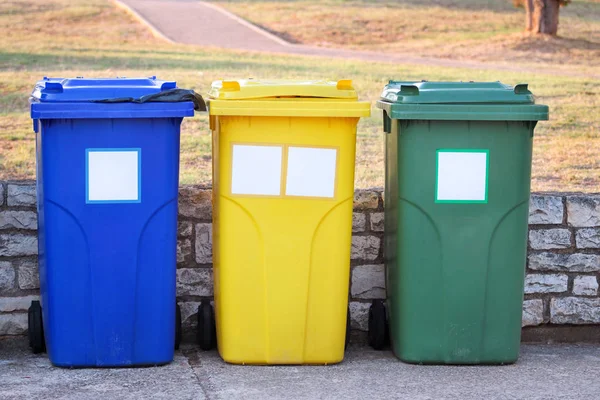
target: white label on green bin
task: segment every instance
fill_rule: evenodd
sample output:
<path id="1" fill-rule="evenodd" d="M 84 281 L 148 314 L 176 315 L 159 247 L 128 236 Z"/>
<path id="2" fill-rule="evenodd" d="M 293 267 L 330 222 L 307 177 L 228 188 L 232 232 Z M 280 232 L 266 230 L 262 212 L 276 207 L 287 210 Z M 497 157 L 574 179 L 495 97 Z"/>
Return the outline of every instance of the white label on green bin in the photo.
<path id="1" fill-rule="evenodd" d="M 336 175 L 337 149 L 326 148 L 288 147 L 288 158 L 286 182 L 286 196 L 320 197 L 334 198 Z"/>
<path id="2" fill-rule="evenodd" d="M 231 193 L 243 195 L 262 195 L 279 196 L 281 191 L 281 183 L 282 155 L 283 151 L 282 146 L 248 145 L 233 145 L 232 156 L 232 176 Z"/>
<path id="3" fill-rule="evenodd" d="M 128 148 L 126 149 L 86 149 L 86 203 L 141 203 L 141 148 Z"/>
<path id="4" fill-rule="evenodd" d="M 489 158 L 489 150 L 485 149 L 439 149 L 437 153 L 435 202 L 440 203 L 487 203 L 488 199 L 488 180 Z"/>

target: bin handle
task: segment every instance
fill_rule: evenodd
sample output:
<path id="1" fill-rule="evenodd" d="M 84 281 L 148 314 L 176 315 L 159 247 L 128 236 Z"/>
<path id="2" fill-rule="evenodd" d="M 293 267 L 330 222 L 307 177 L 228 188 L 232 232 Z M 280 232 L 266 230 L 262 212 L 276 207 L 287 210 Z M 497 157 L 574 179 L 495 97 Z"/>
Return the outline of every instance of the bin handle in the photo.
<path id="1" fill-rule="evenodd" d="M 238 81 L 224 81 L 226 80 L 222 81 L 222 89 L 226 90 L 235 91 L 240 91 L 241 89 L 240 85 Z"/>
<path id="2" fill-rule="evenodd" d="M 405 95 L 419 95 L 419 88 L 415 85 L 401 85 L 400 90 L 400 94 Z"/>
<path id="3" fill-rule="evenodd" d="M 528 94 L 532 94 L 531 93 L 528 89 L 528 84 L 524 83 L 522 84 L 517 84 L 514 88 L 514 93 L 518 95 Z"/>
<path id="4" fill-rule="evenodd" d="M 352 84 L 352 80 L 346 79 L 344 80 L 338 80 L 336 89 L 337 88 L 339 90 L 353 90 Z"/>
<path id="5" fill-rule="evenodd" d="M 46 82 L 45 85 L 45 89 L 46 91 L 50 91 L 58 93 L 62 93 L 63 91 L 63 87 L 62 83 L 58 82 Z"/>

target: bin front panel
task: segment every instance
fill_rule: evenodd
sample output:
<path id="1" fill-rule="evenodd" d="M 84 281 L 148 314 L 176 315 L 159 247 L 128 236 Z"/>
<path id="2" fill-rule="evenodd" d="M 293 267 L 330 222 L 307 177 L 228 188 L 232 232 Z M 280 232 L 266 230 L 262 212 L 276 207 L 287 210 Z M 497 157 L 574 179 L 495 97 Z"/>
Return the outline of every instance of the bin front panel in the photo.
<path id="1" fill-rule="evenodd" d="M 37 135 L 38 202 L 40 223 L 40 271 L 44 325 L 49 356 L 53 364 L 61 366 L 115 366 L 164 364 L 172 360 L 174 351 L 176 250 L 179 140 L 180 118 L 122 119 L 41 120 L 41 128 Z"/>
<path id="2" fill-rule="evenodd" d="M 346 325 L 352 221 L 355 144 L 357 118 L 323 118 L 218 116 L 215 122 L 213 134 L 214 162 L 214 234 L 213 238 L 215 283 L 215 301 L 219 352 L 227 362 L 251 364 L 327 364 L 343 360 Z"/>
<path id="3" fill-rule="evenodd" d="M 386 135 L 386 228 L 387 300 L 393 349 L 396 355 L 404 361 L 422 363 L 505 363 L 517 361 L 519 349 L 524 279 L 526 258 L 533 122 L 392 120 L 392 133 Z"/>

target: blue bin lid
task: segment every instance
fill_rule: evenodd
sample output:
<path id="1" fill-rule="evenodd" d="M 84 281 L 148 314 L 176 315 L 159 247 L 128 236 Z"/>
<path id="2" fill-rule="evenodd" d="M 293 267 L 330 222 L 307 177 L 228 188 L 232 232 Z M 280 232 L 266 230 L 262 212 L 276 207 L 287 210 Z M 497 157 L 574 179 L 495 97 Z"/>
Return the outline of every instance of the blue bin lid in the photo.
<path id="1" fill-rule="evenodd" d="M 96 101 L 121 98 L 130 98 L 137 99 L 143 96 L 154 94 L 177 88 L 176 82 L 159 80 L 155 76 L 146 78 L 51 78 L 45 77 L 37 82 L 30 98 L 31 108 L 31 117 L 35 119 L 90 118 L 158 118 L 194 116 L 194 106 L 192 102 L 151 102 L 140 104 L 128 102 L 116 103 L 98 103 Z"/>
<path id="2" fill-rule="evenodd" d="M 72 78 L 51 78 L 45 77 L 37 83 L 31 95 L 33 101 L 48 102 L 85 102 L 115 98 L 122 98 L 127 97 L 138 98 L 145 95 L 158 93 L 165 90 L 176 89 L 176 81 L 167 81 L 159 80 L 154 76 L 147 78 L 99 78 L 87 79 L 82 77 Z"/>

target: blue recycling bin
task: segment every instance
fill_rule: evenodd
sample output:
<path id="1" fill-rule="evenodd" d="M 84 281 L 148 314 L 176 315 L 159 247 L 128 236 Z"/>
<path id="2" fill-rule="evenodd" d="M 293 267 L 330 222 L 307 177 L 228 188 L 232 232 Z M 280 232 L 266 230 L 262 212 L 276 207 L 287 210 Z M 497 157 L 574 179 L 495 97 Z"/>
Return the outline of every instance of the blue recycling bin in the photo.
<path id="1" fill-rule="evenodd" d="M 41 338 L 52 364 L 65 367 L 109 367 L 165 364 L 173 360 L 176 337 L 176 253 L 180 128 L 183 117 L 194 115 L 194 105 L 191 101 L 134 103 L 127 100 L 175 89 L 176 83 L 152 78 L 144 79 L 43 79 L 37 83 L 31 97 L 31 115 L 36 135 L 37 185 L 39 228 L 39 263 L 43 328 L 39 333 L 35 314 L 30 311 L 30 344 Z M 125 102 L 105 103 L 95 101 L 116 98 Z"/>

